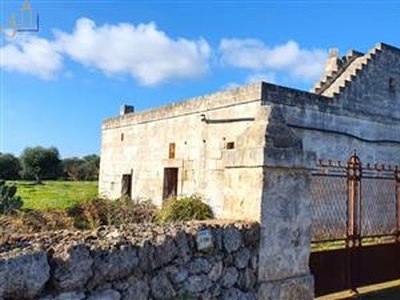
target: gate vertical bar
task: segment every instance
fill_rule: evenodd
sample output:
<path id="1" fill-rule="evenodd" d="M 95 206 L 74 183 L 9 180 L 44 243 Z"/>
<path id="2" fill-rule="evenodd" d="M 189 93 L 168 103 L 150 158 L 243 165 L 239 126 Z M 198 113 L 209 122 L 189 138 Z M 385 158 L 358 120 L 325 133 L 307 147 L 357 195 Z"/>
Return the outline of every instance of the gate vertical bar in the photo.
<path id="1" fill-rule="evenodd" d="M 345 247 L 346 245 L 346 271 L 345 275 L 346 279 L 346 288 L 351 288 L 351 269 L 350 264 L 351 266 L 350 253 L 350 238 L 353 234 L 353 228 L 354 230 L 353 224 L 354 220 L 353 219 L 353 208 L 354 204 L 353 199 L 353 184 L 351 178 L 351 170 L 349 161 L 348 160 L 346 170 L 346 175 L 347 203 L 347 220 L 346 224 L 347 226 Z"/>
<path id="2" fill-rule="evenodd" d="M 354 252 L 361 243 L 361 186 L 362 168 L 361 163 L 355 149 L 353 155 L 349 158 L 347 166 L 347 219 L 347 234 L 346 238 L 347 260 L 347 283 L 349 288 L 355 290 L 352 278 L 354 257 Z"/>

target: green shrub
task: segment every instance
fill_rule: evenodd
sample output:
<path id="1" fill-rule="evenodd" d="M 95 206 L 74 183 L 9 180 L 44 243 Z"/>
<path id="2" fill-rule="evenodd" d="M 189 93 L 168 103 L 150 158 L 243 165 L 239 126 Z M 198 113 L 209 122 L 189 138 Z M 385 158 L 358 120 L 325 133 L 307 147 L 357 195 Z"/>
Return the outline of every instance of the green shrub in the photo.
<path id="1" fill-rule="evenodd" d="M 190 196 L 173 197 L 169 199 L 165 204 L 161 210 L 157 213 L 156 220 L 162 222 L 180 221 L 199 220 L 213 219 L 213 214 L 212 210 L 210 206 L 204 202 L 204 198 L 200 195 L 194 194 Z"/>
<path id="2" fill-rule="evenodd" d="M 0 214 L 8 214 L 12 212 L 21 208 L 23 204 L 21 197 L 16 195 L 17 189 L 18 188 L 14 185 L 6 185 L 5 181 L 0 181 Z"/>

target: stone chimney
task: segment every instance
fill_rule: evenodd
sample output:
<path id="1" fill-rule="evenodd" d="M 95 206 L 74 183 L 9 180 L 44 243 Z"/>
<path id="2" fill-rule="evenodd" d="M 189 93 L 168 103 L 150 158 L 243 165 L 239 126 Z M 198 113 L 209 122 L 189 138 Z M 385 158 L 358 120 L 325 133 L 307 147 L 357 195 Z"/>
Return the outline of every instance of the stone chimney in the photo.
<path id="1" fill-rule="evenodd" d="M 120 116 L 127 115 L 125 114 L 133 113 L 134 111 L 134 106 L 128 105 L 122 105 L 120 109 Z"/>
<path id="2" fill-rule="evenodd" d="M 329 56 L 326 62 L 325 67 L 325 74 L 332 74 L 332 72 L 336 72 L 340 69 L 342 65 L 342 61 L 339 57 L 339 52 L 338 48 L 331 48 L 329 51 Z"/>

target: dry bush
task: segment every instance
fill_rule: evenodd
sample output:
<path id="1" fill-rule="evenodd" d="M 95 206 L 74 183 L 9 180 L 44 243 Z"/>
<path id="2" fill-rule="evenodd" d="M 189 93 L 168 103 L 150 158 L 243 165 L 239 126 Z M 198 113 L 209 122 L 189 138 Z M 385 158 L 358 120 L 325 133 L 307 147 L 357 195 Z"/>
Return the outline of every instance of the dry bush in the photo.
<path id="1" fill-rule="evenodd" d="M 102 225 L 117 225 L 133 223 L 151 222 L 154 218 L 156 210 L 156 207 L 148 201 L 134 201 L 128 198 L 123 198 L 111 201 L 102 199 L 95 198 L 79 203 L 69 210 L 68 213 L 74 220 L 75 227 L 81 229 L 92 229 Z"/>
<path id="2" fill-rule="evenodd" d="M 38 211 L 33 210 L 29 211 L 23 211 L 13 214 L 12 216 L 4 217 L 0 220 L 2 230 L 6 232 L 13 233 L 32 233 L 46 231 L 51 231 L 65 229 L 74 229 L 73 220 L 69 217 L 65 211 Z"/>

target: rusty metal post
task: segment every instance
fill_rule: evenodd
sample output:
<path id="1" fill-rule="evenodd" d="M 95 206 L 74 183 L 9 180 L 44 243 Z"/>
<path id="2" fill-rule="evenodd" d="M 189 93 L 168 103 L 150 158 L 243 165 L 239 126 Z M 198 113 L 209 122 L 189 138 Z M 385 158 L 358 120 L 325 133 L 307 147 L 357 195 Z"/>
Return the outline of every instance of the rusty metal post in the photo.
<path id="1" fill-rule="evenodd" d="M 347 172 L 347 187 L 348 197 L 347 210 L 348 214 L 347 231 L 347 242 L 350 242 L 352 246 L 359 245 L 361 238 L 361 185 L 362 169 L 361 162 L 354 149 L 354 153 L 348 161 Z"/>
<path id="2" fill-rule="evenodd" d="M 348 288 L 356 291 L 356 287 L 353 283 L 352 277 L 353 271 L 353 264 L 357 249 L 357 247 L 361 245 L 361 185 L 362 169 L 361 162 L 355 150 L 353 154 L 349 159 L 347 165 L 347 233 L 346 240 L 347 258 L 346 279 Z"/>

